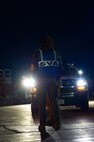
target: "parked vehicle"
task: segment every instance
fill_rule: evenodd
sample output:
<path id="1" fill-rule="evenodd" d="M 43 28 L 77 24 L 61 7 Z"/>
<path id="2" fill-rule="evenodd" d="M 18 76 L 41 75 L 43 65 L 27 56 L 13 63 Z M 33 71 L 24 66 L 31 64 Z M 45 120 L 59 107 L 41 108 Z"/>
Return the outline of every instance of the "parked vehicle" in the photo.
<path id="1" fill-rule="evenodd" d="M 79 71 L 76 66 L 75 66 L 72 64 L 68 64 L 66 69 L 64 70 L 61 81 L 61 85 L 59 99 L 59 105 L 73 106 L 71 105 L 73 105 L 82 109 L 83 110 L 88 110 L 89 105 L 88 102 L 89 97 L 88 84 L 86 80 L 83 76 L 81 71 L 81 69 L 79 73 Z"/>

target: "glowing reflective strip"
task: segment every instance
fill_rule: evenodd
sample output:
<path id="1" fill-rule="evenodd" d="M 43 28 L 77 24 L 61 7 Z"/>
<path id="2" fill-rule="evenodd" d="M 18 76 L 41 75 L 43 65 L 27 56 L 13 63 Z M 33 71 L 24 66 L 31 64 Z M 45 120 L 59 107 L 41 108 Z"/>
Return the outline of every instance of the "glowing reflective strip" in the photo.
<path id="1" fill-rule="evenodd" d="M 42 50 L 39 49 L 40 53 L 41 61 L 43 61 L 43 54 Z M 55 62 L 56 60 L 56 52 L 57 51 L 53 50 L 54 56 Z"/>
<path id="2" fill-rule="evenodd" d="M 40 53 L 41 61 L 43 61 L 43 55 L 42 50 L 39 49 Z"/>

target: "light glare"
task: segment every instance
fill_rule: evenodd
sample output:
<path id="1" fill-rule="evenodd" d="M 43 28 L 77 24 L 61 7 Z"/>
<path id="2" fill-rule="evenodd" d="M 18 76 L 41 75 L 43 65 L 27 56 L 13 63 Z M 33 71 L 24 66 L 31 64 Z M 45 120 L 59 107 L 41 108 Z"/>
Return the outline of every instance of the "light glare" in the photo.
<path id="1" fill-rule="evenodd" d="M 23 81 L 23 86 L 27 88 L 31 87 L 35 87 L 36 82 L 35 81 L 33 78 L 24 78 Z"/>
<path id="2" fill-rule="evenodd" d="M 86 86 L 87 82 L 85 80 L 81 79 L 77 81 L 77 86 Z"/>
<path id="3" fill-rule="evenodd" d="M 82 72 L 84 71 L 80 70 L 77 72 L 81 75 L 84 73 Z"/>

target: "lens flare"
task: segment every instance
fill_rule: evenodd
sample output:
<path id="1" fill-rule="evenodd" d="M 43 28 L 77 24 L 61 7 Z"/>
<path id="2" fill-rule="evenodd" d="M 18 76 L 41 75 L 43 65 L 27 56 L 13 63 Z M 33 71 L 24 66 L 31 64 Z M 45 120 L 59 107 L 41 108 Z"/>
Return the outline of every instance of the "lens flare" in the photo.
<path id="1" fill-rule="evenodd" d="M 35 79 L 33 78 L 24 78 L 22 82 L 23 86 L 27 88 L 34 87 L 35 87 L 36 83 Z"/>

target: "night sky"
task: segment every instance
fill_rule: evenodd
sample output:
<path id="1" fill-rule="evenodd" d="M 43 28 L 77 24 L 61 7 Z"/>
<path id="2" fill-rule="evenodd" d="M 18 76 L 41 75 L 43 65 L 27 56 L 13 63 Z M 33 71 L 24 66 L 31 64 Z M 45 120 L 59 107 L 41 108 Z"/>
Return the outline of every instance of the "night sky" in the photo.
<path id="1" fill-rule="evenodd" d="M 53 37 L 55 41 L 55 45 L 62 53 L 66 59 L 69 63 L 73 63 L 79 68 L 83 69 L 87 74 L 91 74 L 93 78 L 94 76 L 93 74 L 94 70 L 94 38 L 94 5 L 92 1 L 82 1 L 84 0 L 74 1 L 66 0 L 61 2 L 59 1 L 52 1 L 46 0 L 44 1 L 38 0 L 33 2 L 27 3 L 23 1 L 9 3 L 9 1 L 0 4 L 0 69 L 9 68 L 12 70 L 13 76 L 15 78 L 19 76 L 21 76 L 27 72 L 28 72 L 30 65 L 32 52 L 36 49 L 39 48 L 39 41 L 41 37 L 49 35 Z"/>

